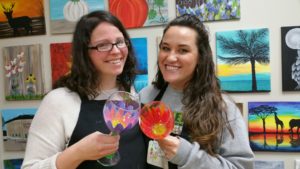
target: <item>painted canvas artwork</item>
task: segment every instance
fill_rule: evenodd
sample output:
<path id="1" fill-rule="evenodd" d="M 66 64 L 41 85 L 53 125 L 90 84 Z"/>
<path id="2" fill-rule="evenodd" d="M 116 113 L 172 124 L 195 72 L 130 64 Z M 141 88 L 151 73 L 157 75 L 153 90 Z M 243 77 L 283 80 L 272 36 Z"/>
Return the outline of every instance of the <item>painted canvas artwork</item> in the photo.
<path id="1" fill-rule="evenodd" d="M 249 111 L 248 115 L 249 133 L 250 145 L 253 151 L 269 151 L 292 152 L 300 152 L 300 130 L 299 132 L 300 124 L 300 102 L 249 102 L 248 105 Z"/>
<path id="2" fill-rule="evenodd" d="M 4 68 L 5 78 L 4 76 L 5 96 L 6 100 L 32 100 L 41 99 L 44 94 L 44 86 L 41 60 L 42 56 L 42 50 L 40 44 L 33 45 L 15 46 L 8 47 L 4 47 L 3 50 Z"/>
<path id="3" fill-rule="evenodd" d="M 97 10 L 103 10 L 105 9 L 104 0 L 51 0 L 49 1 L 50 9 L 50 25 L 51 33 L 53 34 L 72 33 L 74 30 L 76 23 L 81 17 L 82 16 L 90 12 Z"/>
<path id="4" fill-rule="evenodd" d="M 296 159 L 295 162 L 295 169 L 300 169 L 300 159 Z"/>
<path id="5" fill-rule="evenodd" d="M 287 27 L 281 27 L 281 33 L 282 65 L 282 90 L 285 91 L 300 91 L 300 26 L 291 26 Z"/>
<path id="6" fill-rule="evenodd" d="M 269 92 L 271 87 L 270 78 L 270 68 L 269 61 L 270 63 L 269 50 L 269 30 L 265 28 L 263 29 L 258 29 L 240 30 L 232 31 L 216 32 L 216 48 L 217 60 L 217 74 L 220 81 L 222 91 L 233 92 Z"/>
<path id="7" fill-rule="evenodd" d="M 21 169 L 21 164 L 22 166 L 23 159 L 6 159 L 8 160 L 4 160 L 4 169 Z"/>
<path id="8" fill-rule="evenodd" d="M 148 26 L 162 25 L 167 23 L 168 21 L 168 1 L 166 0 L 109 0 L 109 11 L 120 19 L 123 24 L 126 28 L 136 28 Z"/>
<path id="9" fill-rule="evenodd" d="M 5 151 L 24 151 L 25 149 L 28 135 L 28 131 L 30 127 L 31 123 L 32 120 L 35 114 L 37 109 L 33 108 L 25 108 L 21 109 L 5 109 L 1 110 L 2 118 L 2 123 L 3 139 L 4 147 Z"/>
<path id="10" fill-rule="evenodd" d="M 44 4 L 43 0 L 17 0 L 19 1 L 11 0 L 1 0 L 0 3 L 1 4 L 0 11 L 0 38 L 7 38 L 24 36 L 41 35 L 46 33 L 45 25 L 44 8 Z"/>
<path id="11" fill-rule="evenodd" d="M 147 58 L 148 60 L 147 43 L 147 39 L 145 38 L 131 38 L 131 43 L 132 41 L 133 46 L 137 59 L 137 67 L 138 73 L 134 82 L 134 86 L 137 92 L 138 92 L 148 84 L 148 65 Z"/>
<path id="12" fill-rule="evenodd" d="M 254 169 L 285 169 L 284 166 L 284 161 L 267 161 L 259 160 L 255 160 L 254 163 Z"/>
<path id="13" fill-rule="evenodd" d="M 62 76 L 67 74 L 70 72 L 71 64 L 71 43 L 54 43 L 50 44 L 51 63 L 52 79 L 52 84 Z"/>
<path id="14" fill-rule="evenodd" d="M 195 15 L 202 21 L 212 21 L 225 20 L 240 19 L 240 0 L 205 0 L 207 1 L 201 0 L 176 0 L 176 16 L 180 16 L 184 14 L 190 14 Z"/>

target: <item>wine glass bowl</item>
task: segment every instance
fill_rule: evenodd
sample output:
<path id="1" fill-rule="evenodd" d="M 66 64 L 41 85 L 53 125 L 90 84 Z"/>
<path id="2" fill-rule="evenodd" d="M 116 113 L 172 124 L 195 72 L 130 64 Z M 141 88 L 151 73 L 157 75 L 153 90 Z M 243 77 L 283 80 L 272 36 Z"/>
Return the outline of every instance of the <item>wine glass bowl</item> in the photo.
<path id="1" fill-rule="evenodd" d="M 138 123 L 140 112 L 140 104 L 139 97 L 136 95 L 123 91 L 119 91 L 115 92 L 107 99 L 103 108 L 103 116 L 105 123 L 107 127 L 111 132 L 112 135 L 116 135 L 121 133 L 132 128 Z M 114 153 L 106 156 L 96 161 L 102 165 L 105 166 L 113 166 L 117 164 L 119 162 L 120 158 L 119 152 L 118 151 Z"/>
<path id="2" fill-rule="evenodd" d="M 151 138 L 156 140 L 161 139 L 165 137 L 170 134 L 174 127 L 174 116 L 171 110 L 167 105 L 160 101 L 152 101 L 151 103 L 145 104 L 141 110 L 140 119 L 140 127 L 144 134 Z"/>

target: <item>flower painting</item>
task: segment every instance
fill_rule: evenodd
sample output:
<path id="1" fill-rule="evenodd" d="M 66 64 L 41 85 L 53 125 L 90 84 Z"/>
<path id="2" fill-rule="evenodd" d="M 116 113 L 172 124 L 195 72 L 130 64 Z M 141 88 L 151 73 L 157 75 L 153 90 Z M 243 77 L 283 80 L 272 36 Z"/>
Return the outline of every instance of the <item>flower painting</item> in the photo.
<path id="1" fill-rule="evenodd" d="M 52 34 L 71 33 L 74 31 L 75 25 L 78 20 L 84 15 L 90 12 L 97 10 L 104 10 L 105 8 L 104 4 L 104 0 L 51 0 L 49 1 L 50 5 L 50 24 L 51 32 Z"/>
<path id="2" fill-rule="evenodd" d="M 4 69 L 5 77 L 5 96 L 6 100 L 31 100 L 40 99 L 43 97 L 44 93 L 43 77 L 42 73 L 41 56 L 42 52 L 41 49 L 41 45 L 37 44 L 35 45 L 31 45 L 17 46 L 7 47 L 3 48 Z"/>
<path id="3" fill-rule="evenodd" d="M 240 0 L 176 0 L 176 16 L 180 16 L 184 14 L 190 14 L 195 15 L 202 21 L 215 21 L 220 20 L 239 19 L 240 17 Z"/>

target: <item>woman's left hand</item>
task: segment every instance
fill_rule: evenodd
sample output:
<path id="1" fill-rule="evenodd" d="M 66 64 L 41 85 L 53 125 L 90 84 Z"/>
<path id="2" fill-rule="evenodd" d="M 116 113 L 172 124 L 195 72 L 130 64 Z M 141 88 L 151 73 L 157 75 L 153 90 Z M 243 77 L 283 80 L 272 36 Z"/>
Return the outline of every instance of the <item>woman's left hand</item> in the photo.
<path id="1" fill-rule="evenodd" d="M 179 147 L 180 141 L 178 137 L 176 137 L 168 135 L 168 136 L 162 139 L 158 140 L 155 140 L 158 142 L 161 149 L 164 153 L 166 158 L 169 160 L 173 158 L 176 154 Z"/>

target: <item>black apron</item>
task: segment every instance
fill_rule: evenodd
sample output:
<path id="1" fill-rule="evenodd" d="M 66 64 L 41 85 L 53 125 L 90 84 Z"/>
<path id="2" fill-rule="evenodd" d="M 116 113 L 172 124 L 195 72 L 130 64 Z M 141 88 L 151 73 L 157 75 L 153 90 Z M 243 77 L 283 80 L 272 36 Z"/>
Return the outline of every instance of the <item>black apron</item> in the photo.
<path id="1" fill-rule="evenodd" d="M 125 132 L 120 134 L 119 151 L 121 159 L 117 165 L 110 167 L 105 167 L 100 164 L 96 161 L 85 161 L 78 166 L 77 169 L 138 169 L 146 169 L 146 147 L 144 138 L 138 124 L 135 127 Z M 90 100 L 82 99 L 81 109 L 80 111 L 78 120 L 70 139 L 69 146 L 70 146 L 77 142 L 86 136 L 96 131 L 99 131 L 106 134 L 110 133 L 109 129 L 106 126 L 103 116 L 102 112 L 104 104 L 105 104 L 105 100 Z"/>
<path id="2" fill-rule="evenodd" d="M 176 135 L 172 133 L 169 135 L 175 136 L 179 136 L 187 140 L 190 140 L 189 136 L 187 131 L 188 131 L 185 125 L 183 125 L 182 131 L 180 135 Z M 160 91 L 156 97 L 155 97 L 154 101 L 160 101 L 162 98 L 168 86 L 169 85 L 165 85 Z M 178 169 L 177 165 L 174 164 L 170 162 L 168 162 L 168 165 L 169 169 Z M 159 167 L 157 167 L 150 164 L 147 164 L 147 169 L 162 169 Z M 146 135 L 147 139 L 146 137 L 147 143 L 146 143 L 148 146 L 149 141 L 153 139 L 149 138 Z"/>

